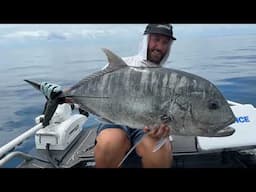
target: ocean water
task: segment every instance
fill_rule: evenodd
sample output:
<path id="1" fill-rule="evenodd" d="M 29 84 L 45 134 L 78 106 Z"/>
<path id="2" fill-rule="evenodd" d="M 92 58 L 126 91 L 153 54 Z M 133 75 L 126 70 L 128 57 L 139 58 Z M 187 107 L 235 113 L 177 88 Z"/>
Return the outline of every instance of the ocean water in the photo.
<path id="1" fill-rule="evenodd" d="M 101 49 L 102 47 L 108 48 L 121 56 L 130 56 L 137 53 L 143 30 L 145 25 L 141 24 L 119 25 L 106 25 L 102 26 L 96 25 L 49 25 L 4 25 L 0 26 L 1 31 L 0 38 L 0 147 L 22 133 L 35 125 L 34 119 L 42 113 L 45 101 L 43 96 L 24 81 L 24 79 L 29 79 L 39 81 L 46 81 L 58 84 L 64 87 L 69 87 L 84 77 L 104 67 L 107 61 L 105 56 Z M 181 25 L 175 24 L 174 28 L 177 39 L 172 46 L 171 54 L 166 66 L 196 74 L 209 80 L 217 86 L 228 100 L 256 105 L 256 25 Z M 25 141 L 22 145 L 15 148 L 21 151 L 30 152 L 34 147 L 34 140 L 32 138 Z M 85 127 L 96 123 L 92 116 L 85 125 Z"/>

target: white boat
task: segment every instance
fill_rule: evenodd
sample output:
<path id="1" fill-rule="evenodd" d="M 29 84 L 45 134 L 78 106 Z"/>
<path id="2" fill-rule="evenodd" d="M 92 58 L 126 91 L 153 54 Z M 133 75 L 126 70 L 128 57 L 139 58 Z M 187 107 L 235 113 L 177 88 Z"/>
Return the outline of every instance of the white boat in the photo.
<path id="1" fill-rule="evenodd" d="M 22 160 L 16 168 L 69 168 L 74 167 L 89 168 L 93 168 L 95 164 L 93 153 L 94 142 L 96 134 L 96 126 L 92 126 L 88 128 L 84 128 L 88 119 L 86 115 L 79 113 L 77 107 L 73 107 L 69 104 L 63 104 L 58 106 L 48 126 L 44 127 L 40 121 L 42 115 L 35 118 L 36 125 L 0 148 L 0 167 L 3 167 L 14 158 L 18 158 Z M 174 150 L 173 153 L 174 158 L 173 167 L 255 167 L 256 162 L 254 153 L 247 152 L 256 148 L 256 108 L 250 104 L 244 104 L 228 101 L 236 117 L 236 122 L 231 125 L 236 131 L 233 135 L 225 137 L 198 137 L 178 136 L 172 135 L 173 145 Z M 29 154 L 14 149 L 26 140 L 34 136 L 35 145 L 35 149 Z M 122 167 L 141 167 L 139 158 L 133 151 L 124 162 Z"/>

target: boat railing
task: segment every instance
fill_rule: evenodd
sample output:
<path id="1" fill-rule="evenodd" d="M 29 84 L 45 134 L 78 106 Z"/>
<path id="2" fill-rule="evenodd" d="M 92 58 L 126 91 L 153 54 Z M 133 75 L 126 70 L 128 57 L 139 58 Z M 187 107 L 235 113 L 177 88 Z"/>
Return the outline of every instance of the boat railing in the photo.
<path id="1" fill-rule="evenodd" d="M 15 149 L 15 148 L 27 139 L 34 135 L 37 131 L 43 127 L 42 124 L 42 123 L 39 124 L 31 128 L 17 137 L 12 140 L 11 141 L 0 148 L 0 167 L 2 166 L 13 158 L 17 156 L 24 157 L 22 158 L 28 159 L 33 157 L 31 156 L 21 152 L 11 152 L 11 153 L 9 152 Z"/>
<path id="2" fill-rule="evenodd" d="M 16 157 L 24 159 L 25 161 L 29 161 L 35 159 L 36 159 L 40 161 L 47 162 L 48 164 L 48 162 L 41 159 L 25 153 L 23 152 L 17 151 L 13 151 L 15 152 L 12 152 L 4 156 L 0 161 L 0 167 L 2 167 L 8 162 L 14 158 L 16 158 Z"/>

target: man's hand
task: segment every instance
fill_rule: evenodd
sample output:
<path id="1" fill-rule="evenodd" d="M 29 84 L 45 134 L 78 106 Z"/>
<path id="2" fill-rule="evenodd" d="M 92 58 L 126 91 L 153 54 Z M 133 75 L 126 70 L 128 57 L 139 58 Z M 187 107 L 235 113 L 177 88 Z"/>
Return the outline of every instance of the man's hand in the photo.
<path id="1" fill-rule="evenodd" d="M 145 129 L 143 129 L 148 135 L 149 136 L 157 140 L 161 139 L 162 138 L 168 137 L 170 133 L 170 126 L 169 128 L 167 124 L 161 124 L 158 126 L 153 126 L 151 127 L 147 126 L 143 128 Z"/>
<path id="2" fill-rule="evenodd" d="M 44 82 L 43 81 L 40 85 L 40 90 L 47 98 L 48 99 L 52 99 L 54 98 L 62 92 L 62 90 L 61 86 L 60 86 L 56 84 Z"/>

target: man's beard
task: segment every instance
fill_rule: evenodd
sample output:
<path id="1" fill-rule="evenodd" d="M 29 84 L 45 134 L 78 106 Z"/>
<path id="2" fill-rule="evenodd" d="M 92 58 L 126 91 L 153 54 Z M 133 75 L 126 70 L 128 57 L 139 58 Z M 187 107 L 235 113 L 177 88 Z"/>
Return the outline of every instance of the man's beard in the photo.
<path id="1" fill-rule="evenodd" d="M 149 50 L 148 55 L 148 57 L 149 61 L 153 62 L 157 64 L 159 64 L 161 61 L 164 55 L 161 51 L 154 49 L 153 50 Z"/>

